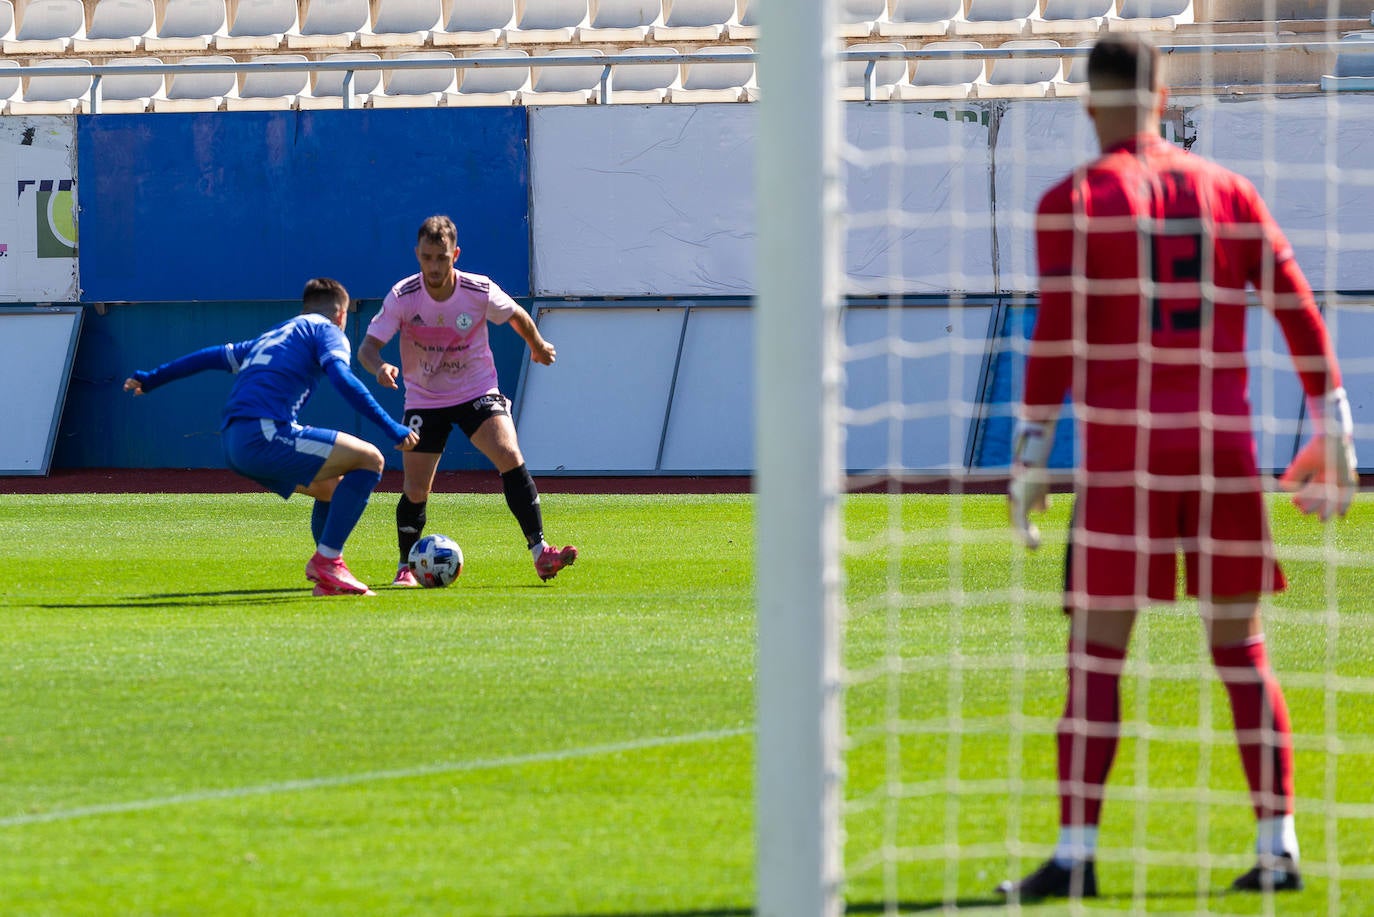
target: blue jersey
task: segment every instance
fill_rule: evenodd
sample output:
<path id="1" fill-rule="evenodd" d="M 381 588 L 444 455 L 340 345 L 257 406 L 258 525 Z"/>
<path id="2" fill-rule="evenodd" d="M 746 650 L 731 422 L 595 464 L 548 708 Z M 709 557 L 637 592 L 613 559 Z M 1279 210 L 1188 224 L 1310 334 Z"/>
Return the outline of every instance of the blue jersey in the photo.
<path id="1" fill-rule="evenodd" d="M 325 316 L 311 313 L 299 315 L 248 341 L 225 345 L 226 357 L 237 377 L 224 408 L 224 424 L 236 418 L 263 418 L 293 423 L 321 380 L 327 361 L 338 361 L 346 368 L 350 361 L 350 345 L 342 331 Z"/>
<path id="2" fill-rule="evenodd" d="M 135 371 L 132 375 L 146 393 L 165 383 L 210 369 L 226 370 L 237 375 L 223 413 L 223 427 L 237 419 L 265 419 L 295 425 L 298 413 L 313 393 L 322 376 L 328 375 L 335 387 L 350 405 L 389 433 L 397 444 L 409 436 L 409 429 L 391 418 L 350 370 L 350 346 L 341 329 L 322 314 L 303 313 L 250 340 L 204 348 L 148 371 Z"/>

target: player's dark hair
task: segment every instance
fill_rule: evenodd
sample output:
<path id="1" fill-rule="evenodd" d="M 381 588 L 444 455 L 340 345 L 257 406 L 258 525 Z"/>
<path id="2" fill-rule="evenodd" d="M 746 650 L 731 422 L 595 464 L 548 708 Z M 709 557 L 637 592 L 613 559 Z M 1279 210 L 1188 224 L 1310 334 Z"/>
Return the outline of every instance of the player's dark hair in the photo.
<path id="1" fill-rule="evenodd" d="M 1089 89 L 1093 92 L 1116 90 L 1132 90 L 1152 92 L 1160 88 L 1162 71 L 1160 51 L 1142 35 L 1131 33 L 1109 33 L 1095 43 L 1088 57 L 1087 70 Z"/>
<path id="2" fill-rule="evenodd" d="M 340 282 L 331 278 L 311 278 L 306 284 L 302 296 L 302 311 L 306 313 L 316 313 L 332 317 L 342 308 L 346 308 L 350 300 L 347 290 Z"/>
<path id="3" fill-rule="evenodd" d="M 417 242 L 429 242 L 457 247 L 457 232 L 455 224 L 447 215 L 436 215 L 428 218 L 421 224 L 417 237 Z"/>

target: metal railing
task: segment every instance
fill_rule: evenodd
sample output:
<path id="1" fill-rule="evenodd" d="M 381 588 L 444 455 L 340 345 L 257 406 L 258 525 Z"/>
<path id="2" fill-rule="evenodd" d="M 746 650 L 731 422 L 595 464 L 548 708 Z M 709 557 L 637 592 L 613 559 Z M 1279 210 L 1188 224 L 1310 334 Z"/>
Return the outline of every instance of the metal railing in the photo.
<path id="1" fill-rule="evenodd" d="M 757 63 L 758 52 L 743 49 L 711 52 L 673 52 L 587 56 L 565 56 L 555 53 L 539 56 L 366 59 L 342 59 L 313 61 L 267 60 L 228 62 L 185 60 L 179 62 L 82 64 L 52 63 L 0 69 L 0 80 L 10 75 L 17 77 L 91 76 L 89 113 L 100 114 L 102 79 L 107 76 L 125 75 L 170 74 L 191 71 L 201 73 L 342 72 L 342 108 L 356 108 L 358 100 L 353 90 L 356 74 L 374 71 L 560 67 L 601 67 L 596 100 L 605 105 L 613 101 L 615 68 L 666 64 Z M 1048 58 L 1073 59 L 1087 57 L 1090 47 L 1060 47 L 960 49 L 871 49 L 843 51 L 838 55 L 842 63 L 866 62 L 864 99 L 875 99 L 877 66 L 882 61 L 1043 59 Z M 1167 55 L 1252 53 L 1277 50 L 1315 54 L 1374 54 L 1374 41 L 1337 41 L 1305 42 L 1258 41 L 1253 43 L 1160 45 L 1161 52 Z"/>

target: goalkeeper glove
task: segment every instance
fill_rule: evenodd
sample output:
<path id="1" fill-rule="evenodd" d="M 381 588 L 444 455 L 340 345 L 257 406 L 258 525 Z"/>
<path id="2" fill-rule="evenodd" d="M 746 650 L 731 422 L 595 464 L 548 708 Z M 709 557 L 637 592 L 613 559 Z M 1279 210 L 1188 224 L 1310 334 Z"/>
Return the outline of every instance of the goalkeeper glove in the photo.
<path id="1" fill-rule="evenodd" d="M 1049 505 L 1049 482 L 1047 468 L 1056 421 L 1034 422 L 1022 419 L 1017 421 L 1013 436 L 1013 454 L 1008 495 L 1011 523 L 1015 534 L 1032 550 L 1039 547 L 1041 541 L 1039 529 L 1029 518 L 1030 512 L 1045 512 Z"/>
<path id="2" fill-rule="evenodd" d="M 1293 493 L 1292 502 L 1302 513 L 1309 514 L 1316 513 L 1323 522 L 1334 516 L 1345 516 L 1359 483 L 1356 456 L 1353 444 L 1353 423 L 1345 389 L 1337 388 L 1320 397 L 1309 396 L 1307 400 L 1308 413 L 1314 424 L 1314 435 L 1299 452 L 1281 478 L 1284 488 Z"/>

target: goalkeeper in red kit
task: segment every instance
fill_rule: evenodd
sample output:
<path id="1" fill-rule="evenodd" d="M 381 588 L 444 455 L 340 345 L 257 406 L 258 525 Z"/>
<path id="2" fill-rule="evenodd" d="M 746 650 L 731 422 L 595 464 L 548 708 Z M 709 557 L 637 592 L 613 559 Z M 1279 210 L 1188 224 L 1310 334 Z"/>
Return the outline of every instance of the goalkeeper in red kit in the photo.
<path id="1" fill-rule="evenodd" d="M 1040 537 L 1028 514 L 1046 508 L 1048 453 L 1066 392 L 1072 396 L 1081 447 L 1065 570 L 1065 608 L 1070 621 L 1067 700 L 1056 738 L 1061 831 L 1052 858 L 1020 881 L 1004 882 L 997 890 L 1012 899 L 1096 896 L 1095 856 L 1104 790 L 1120 732 L 1119 684 L 1133 624 L 1141 606 L 1175 600 L 1177 557 L 1184 557 L 1187 594 L 1196 597 L 1217 672 L 1228 692 L 1240 756 L 1257 822 L 1257 864 L 1232 884 L 1234 890 L 1268 892 L 1302 888 L 1295 826 L 1292 733 L 1282 691 L 1266 657 L 1260 598 L 1286 588 L 1271 540 L 1248 403 L 1245 333 L 1247 291 L 1252 287 L 1283 330 L 1305 393 L 1314 433 L 1282 478 L 1299 509 L 1325 519 L 1345 513 L 1358 483 L 1350 411 L 1328 333 L 1291 248 L 1250 181 L 1160 139 L 1160 120 L 1166 101 L 1158 51 L 1140 36 L 1113 33 L 1096 42 L 1088 58 L 1088 110 L 1103 153 L 1049 190 L 1038 205 L 1036 232 L 1041 298 L 1026 365 L 1024 399 L 1018 410 L 1009 498 L 1013 527 L 1034 548 Z"/>

